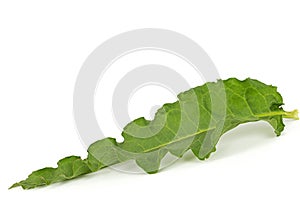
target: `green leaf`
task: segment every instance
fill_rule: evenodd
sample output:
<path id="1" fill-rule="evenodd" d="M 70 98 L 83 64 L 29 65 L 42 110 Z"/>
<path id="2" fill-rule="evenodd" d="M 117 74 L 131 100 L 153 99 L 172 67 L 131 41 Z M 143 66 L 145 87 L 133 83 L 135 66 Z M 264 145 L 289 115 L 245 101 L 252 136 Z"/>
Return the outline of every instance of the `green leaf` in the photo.
<path id="1" fill-rule="evenodd" d="M 182 157 L 186 151 L 191 150 L 197 158 L 203 160 L 209 157 L 212 152 L 216 151 L 216 145 L 222 135 L 226 132 L 244 123 L 262 120 L 268 122 L 274 129 L 274 131 L 278 137 L 284 129 L 283 118 L 299 119 L 297 110 L 290 112 L 284 111 L 282 107 L 283 103 L 281 95 L 277 92 L 277 88 L 263 83 L 253 79 L 247 79 L 242 81 L 232 78 L 227 80 L 207 83 L 179 94 L 176 102 L 163 105 L 157 112 L 154 119 L 151 121 L 144 118 L 139 118 L 129 123 L 124 129 L 122 133 L 124 140 L 122 143 L 118 143 L 114 138 L 105 138 L 94 143 L 88 148 L 88 157 L 83 160 L 79 157 L 73 156 L 65 158 L 59 161 L 57 168 L 46 168 L 33 172 L 27 179 L 14 184 L 11 188 L 19 186 L 25 189 L 29 189 L 75 178 L 82 175 L 99 170 L 105 167 L 129 160 L 135 160 L 138 166 L 148 173 L 156 173 L 160 168 L 161 161 L 168 152 L 178 157 Z"/>

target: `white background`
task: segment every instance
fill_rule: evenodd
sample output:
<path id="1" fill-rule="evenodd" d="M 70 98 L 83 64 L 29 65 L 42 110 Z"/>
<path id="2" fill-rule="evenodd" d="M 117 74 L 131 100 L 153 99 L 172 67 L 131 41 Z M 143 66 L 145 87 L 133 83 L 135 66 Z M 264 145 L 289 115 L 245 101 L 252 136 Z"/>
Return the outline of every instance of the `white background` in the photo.
<path id="1" fill-rule="evenodd" d="M 102 42 L 117 34 L 137 28 L 162 28 L 177 31 L 189 37 L 201 45 L 214 61 L 222 78 L 235 77 L 241 78 L 252 77 L 277 86 L 286 101 L 285 110 L 300 108 L 299 77 L 300 27 L 300 4 L 296 1 L 255 1 L 232 1 L 180 1 L 172 0 L 130 1 L 60 1 L 16 1 L 12 0 L 0 2 L 0 146 L 1 150 L 0 181 L 0 199 L 55 199 L 76 197 L 80 198 L 123 199 L 186 199 L 190 198 L 213 199 L 299 199 L 300 162 L 299 158 L 300 148 L 300 123 L 296 121 L 286 121 L 287 125 L 282 137 L 276 138 L 268 125 L 263 123 L 242 126 L 232 131 L 221 139 L 216 153 L 207 161 L 198 161 L 190 153 L 174 165 L 154 175 L 137 175 L 122 173 L 109 169 L 69 182 L 35 190 L 25 191 L 20 189 L 6 190 L 12 183 L 26 177 L 32 170 L 47 166 L 55 166 L 57 160 L 68 155 L 86 156 L 85 150 L 77 134 L 73 120 L 72 105 L 72 96 L 76 77 L 84 60 Z"/>

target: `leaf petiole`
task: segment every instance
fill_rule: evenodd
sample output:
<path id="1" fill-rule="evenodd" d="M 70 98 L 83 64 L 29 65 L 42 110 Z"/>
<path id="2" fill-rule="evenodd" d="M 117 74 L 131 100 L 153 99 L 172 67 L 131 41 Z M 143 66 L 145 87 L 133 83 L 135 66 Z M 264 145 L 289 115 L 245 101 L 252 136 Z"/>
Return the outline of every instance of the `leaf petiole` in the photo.
<path id="1" fill-rule="evenodd" d="M 297 120 L 299 120 L 298 112 L 299 113 L 297 109 L 294 110 L 289 112 L 284 112 L 283 117 L 283 118 L 287 118 Z"/>

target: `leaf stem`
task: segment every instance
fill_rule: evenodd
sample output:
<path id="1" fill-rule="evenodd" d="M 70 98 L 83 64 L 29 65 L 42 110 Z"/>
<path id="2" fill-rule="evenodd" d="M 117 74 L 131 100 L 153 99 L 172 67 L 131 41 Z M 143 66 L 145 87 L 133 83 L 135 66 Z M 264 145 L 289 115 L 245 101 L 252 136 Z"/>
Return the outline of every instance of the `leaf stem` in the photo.
<path id="1" fill-rule="evenodd" d="M 286 118 L 292 119 L 299 120 L 299 118 L 298 113 L 299 113 L 297 109 L 294 110 L 289 112 L 284 112 L 283 117 Z"/>
<path id="2" fill-rule="evenodd" d="M 257 117 L 270 117 L 275 116 L 282 115 L 283 118 L 287 118 L 297 120 L 299 120 L 298 114 L 298 110 L 296 108 L 295 110 L 288 112 L 283 110 L 281 111 L 277 111 L 266 113 L 261 113 L 263 114 L 254 115 Z"/>

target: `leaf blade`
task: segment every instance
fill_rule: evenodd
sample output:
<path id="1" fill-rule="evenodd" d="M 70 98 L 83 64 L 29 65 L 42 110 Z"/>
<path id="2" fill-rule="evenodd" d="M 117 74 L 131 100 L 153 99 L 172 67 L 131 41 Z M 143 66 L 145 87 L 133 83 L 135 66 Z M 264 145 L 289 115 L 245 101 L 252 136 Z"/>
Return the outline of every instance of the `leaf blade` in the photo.
<path id="1" fill-rule="evenodd" d="M 114 138 L 105 138 L 94 143 L 88 148 L 88 157 L 83 160 L 80 157 L 74 156 L 67 157 L 59 161 L 57 168 L 45 168 L 35 171 L 29 175 L 27 179 L 14 184 L 10 188 L 21 186 L 24 189 L 29 189 L 54 183 L 72 179 L 82 175 L 96 171 L 106 167 L 132 159 L 147 173 L 155 173 L 159 170 L 161 161 L 168 152 L 180 158 L 184 153 L 190 149 L 198 159 L 203 160 L 209 157 L 211 153 L 216 151 L 216 145 L 223 134 L 241 124 L 263 120 L 269 123 L 274 129 L 275 134 L 279 136 L 284 129 L 283 118 L 299 119 L 297 110 L 290 112 L 283 111 L 283 100 L 276 87 L 261 82 L 250 78 L 241 81 L 235 78 L 230 79 L 207 83 L 179 94 L 177 102 L 164 104 L 157 112 L 154 119 L 151 121 L 144 118 L 139 118 L 129 123 L 124 129 L 122 133 L 124 141 L 118 144 Z"/>

